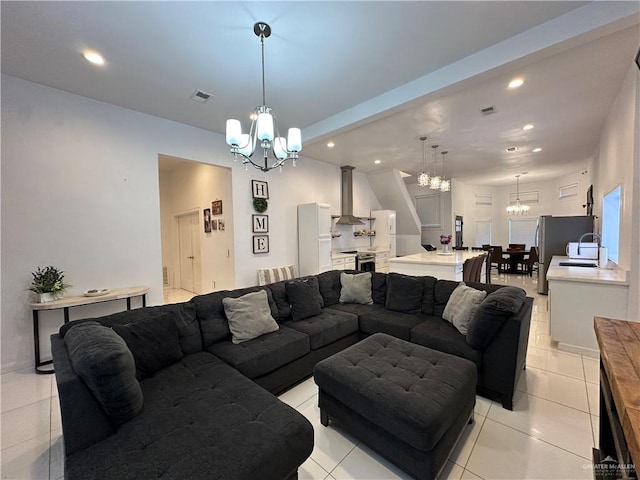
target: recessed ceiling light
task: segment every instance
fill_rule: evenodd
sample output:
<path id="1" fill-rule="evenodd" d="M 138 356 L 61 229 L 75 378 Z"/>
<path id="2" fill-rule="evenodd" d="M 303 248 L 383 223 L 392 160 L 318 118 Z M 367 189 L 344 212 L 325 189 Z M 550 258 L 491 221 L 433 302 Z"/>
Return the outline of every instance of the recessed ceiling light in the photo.
<path id="1" fill-rule="evenodd" d="M 374 161 L 375 164 L 380 164 L 381 162 L 381 160 L 379 159 L 377 159 L 375 160 Z"/>
<path id="2" fill-rule="evenodd" d="M 537 153 L 543 150 L 541 149 L 543 148 L 537 147 L 533 149 L 532 152 Z"/>
<path id="3" fill-rule="evenodd" d="M 100 65 L 104 64 L 104 60 L 102 56 L 96 52 L 91 51 L 87 51 L 83 53 L 83 57 L 88 61 L 94 64 Z"/>
<path id="4" fill-rule="evenodd" d="M 333 148 L 335 145 L 335 143 L 331 141 L 327 143 L 327 147 L 329 148 Z"/>
<path id="5" fill-rule="evenodd" d="M 523 129 L 521 130 L 530 130 L 534 128 L 534 125 L 532 124 L 527 124 L 521 128 Z"/>
<path id="6" fill-rule="evenodd" d="M 515 78 L 509 82 L 508 87 L 512 89 L 517 88 L 523 85 L 524 81 L 522 78 Z"/>

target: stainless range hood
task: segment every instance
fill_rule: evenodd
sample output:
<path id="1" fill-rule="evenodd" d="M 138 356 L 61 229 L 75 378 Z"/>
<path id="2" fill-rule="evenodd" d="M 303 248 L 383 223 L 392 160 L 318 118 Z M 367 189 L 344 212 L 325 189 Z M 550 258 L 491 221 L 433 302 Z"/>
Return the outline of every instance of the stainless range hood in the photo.
<path id="1" fill-rule="evenodd" d="M 355 167 L 349 166 L 341 166 L 342 175 L 341 184 L 341 215 L 335 224 L 342 225 L 364 225 L 364 223 L 358 218 L 353 215 L 353 171 Z"/>

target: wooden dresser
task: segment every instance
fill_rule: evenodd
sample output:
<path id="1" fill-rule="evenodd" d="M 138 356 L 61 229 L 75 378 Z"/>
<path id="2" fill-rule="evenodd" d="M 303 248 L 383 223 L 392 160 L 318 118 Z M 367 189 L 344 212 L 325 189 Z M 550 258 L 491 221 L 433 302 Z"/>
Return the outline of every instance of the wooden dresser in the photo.
<path id="1" fill-rule="evenodd" d="M 637 478 L 636 469 L 640 472 L 640 322 L 636 322 L 594 317 L 594 327 L 600 351 L 600 424 L 599 449 L 594 449 L 594 478 L 614 478 L 633 479 Z"/>

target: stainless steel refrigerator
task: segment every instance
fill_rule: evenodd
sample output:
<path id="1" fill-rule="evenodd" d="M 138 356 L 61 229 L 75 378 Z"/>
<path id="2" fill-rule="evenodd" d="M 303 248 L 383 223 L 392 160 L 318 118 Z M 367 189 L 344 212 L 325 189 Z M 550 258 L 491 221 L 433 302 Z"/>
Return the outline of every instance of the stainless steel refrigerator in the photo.
<path id="1" fill-rule="evenodd" d="M 546 278 L 546 274 L 551 260 L 554 255 L 566 255 L 566 247 L 569 242 L 577 242 L 584 233 L 589 233 L 594 231 L 594 216 L 541 216 L 538 223 L 536 239 L 536 245 L 538 248 L 539 259 L 538 278 L 538 293 L 548 295 L 548 282 Z"/>

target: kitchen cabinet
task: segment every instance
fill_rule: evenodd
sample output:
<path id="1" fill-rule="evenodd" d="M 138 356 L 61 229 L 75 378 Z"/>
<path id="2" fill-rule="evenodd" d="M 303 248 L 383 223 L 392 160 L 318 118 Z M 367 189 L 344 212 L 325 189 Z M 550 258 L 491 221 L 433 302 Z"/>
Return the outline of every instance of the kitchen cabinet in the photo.
<path id="1" fill-rule="evenodd" d="M 389 252 L 376 252 L 375 263 L 375 272 L 388 273 L 389 271 Z"/>
<path id="2" fill-rule="evenodd" d="M 332 257 L 332 270 L 355 270 L 355 255 L 338 254 L 340 255 Z"/>
<path id="3" fill-rule="evenodd" d="M 331 221 L 330 206 L 326 204 L 311 203 L 298 205 L 297 209 L 298 221 L 298 263 L 300 276 L 318 274 L 332 269 L 331 246 Z"/>

